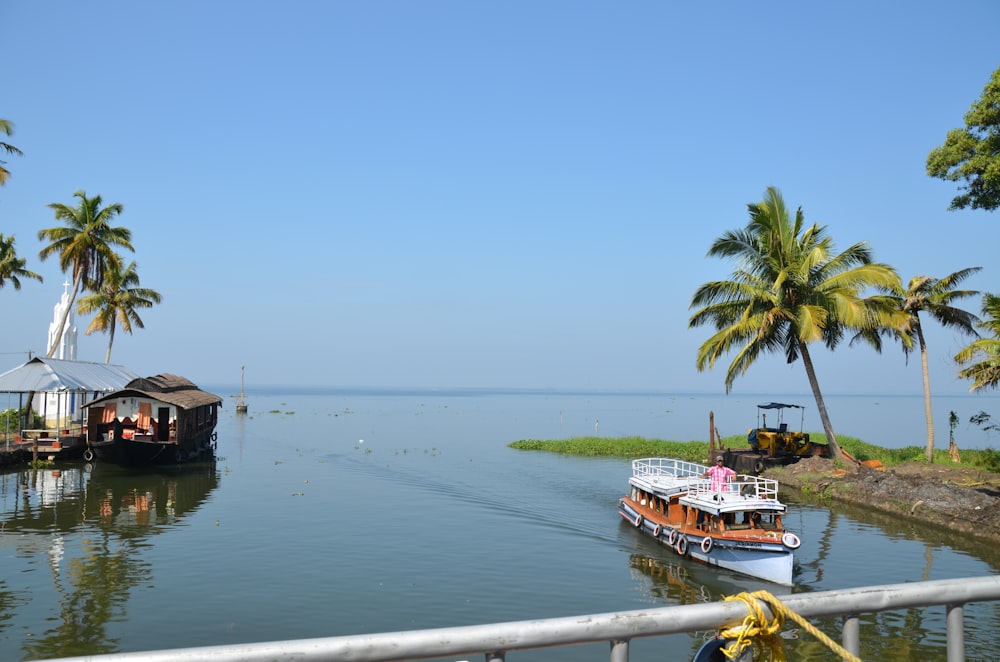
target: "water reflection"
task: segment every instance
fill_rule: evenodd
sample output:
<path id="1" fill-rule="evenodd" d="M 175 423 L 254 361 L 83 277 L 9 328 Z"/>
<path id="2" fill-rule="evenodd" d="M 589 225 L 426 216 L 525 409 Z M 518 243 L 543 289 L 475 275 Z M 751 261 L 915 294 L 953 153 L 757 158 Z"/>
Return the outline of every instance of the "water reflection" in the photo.
<path id="1" fill-rule="evenodd" d="M 945 650 L 946 642 L 944 627 L 941 617 L 944 607 L 930 610 L 910 609 L 861 615 L 861 658 L 903 662 L 913 660 L 936 659 Z M 666 604 L 690 604 L 720 600 L 723 595 L 734 595 L 737 591 L 718 592 L 711 582 L 701 583 L 706 577 L 700 577 L 685 565 L 642 554 L 631 554 L 628 565 L 636 576 L 649 579 L 642 582 L 653 597 Z M 788 618 L 781 632 L 781 644 L 789 661 L 838 659 L 833 652 L 823 643 Z M 835 641 L 840 642 L 840 618 L 812 619 L 812 623 Z M 717 631 L 691 633 L 692 647 L 695 651 L 704 642 L 715 636 Z M 930 626 L 925 625 L 925 620 L 931 620 Z M 968 650 L 978 650 L 972 646 L 968 646 Z"/>
<path id="2" fill-rule="evenodd" d="M 165 532 L 204 501 L 220 481 L 213 463 L 144 474 L 104 464 L 61 466 L 57 469 L 28 469 L 0 476 L 0 547 L 16 550 L 15 562 L 7 564 L 11 574 L 0 586 L 0 630 L 15 627 L 16 616 L 43 627 L 24 639 L 23 651 L 26 658 L 36 659 L 117 652 L 121 642 L 108 625 L 128 619 L 126 607 L 132 588 L 150 583 L 154 569 L 144 553 L 148 536 Z M 16 571 L 29 576 L 27 586 L 11 586 Z M 50 588 L 40 587 L 37 574 L 44 566 Z"/>
<path id="3" fill-rule="evenodd" d="M 215 462 L 145 470 L 140 472 L 102 463 L 95 466 L 87 486 L 84 513 L 85 520 L 124 538 L 140 537 L 161 532 L 205 501 L 211 491 L 218 485 L 219 480 Z"/>

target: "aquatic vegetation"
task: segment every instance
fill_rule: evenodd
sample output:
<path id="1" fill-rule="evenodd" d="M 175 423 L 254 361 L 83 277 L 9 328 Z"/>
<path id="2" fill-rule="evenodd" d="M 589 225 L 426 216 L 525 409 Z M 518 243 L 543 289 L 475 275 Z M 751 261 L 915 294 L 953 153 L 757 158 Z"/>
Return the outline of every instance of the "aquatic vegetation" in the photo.
<path id="1" fill-rule="evenodd" d="M 509 447 L 521 450 L 540 450 L 570 455 L 632 458 L 656 456 L 667 456 L 695 462 L 704 462 L 708 455 L 708 443 L 699 441 L 683 442 L 656 440 L 651 440 L 636 436 L 619 438 L 597 437 L 581 437 L 564 440 L 543 441 L 539 440 L 523 440 L 512 442 Z"/>
<path id="2" fill-rule="evenodd" d="M 558 440 L 540 440 L 530 439 L 511 442 L 508 447 L 520 450 L 538 450 L 570 455 L 632 458 L 665 456 L 696 462 L 704 462 L 708 456 L 709 444 L 704 441 L 691 441 L 685 442 L 650 439 L 636 436 L 618 438 L 589 436 Z M 925 462 L 924 447 L 914 446 L 892 449 L 880 447 L 853 437 L 838 436 L 839 445 L 858 461 L 879 460 L 888 468 L 910 462 Z M 967 466 L 997 471 L 1000 466 L 1000 452 L 992 449 L 962 449 L 962 462 L 957 465 L 951 461 L 946 448 L 934 452 L 935 463 L 956 466 Z M 716 447 L 736 450 L 749 448 L 745 435 L 737 435 L 724 438 L 717 442 Z M 822 433 L 810 433 L 811 440 L 818 443 L 825 443 L 826 439 Z"/>

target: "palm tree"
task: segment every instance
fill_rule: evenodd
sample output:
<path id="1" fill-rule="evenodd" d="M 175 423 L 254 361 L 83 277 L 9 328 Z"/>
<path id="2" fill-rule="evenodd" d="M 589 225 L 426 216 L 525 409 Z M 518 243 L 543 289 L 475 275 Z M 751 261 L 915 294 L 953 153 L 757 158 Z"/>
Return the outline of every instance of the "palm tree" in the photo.
<path id="1" fill-rule="evenodd" d="M 973 381 L 970 392 L 984 391 L 1000 386 L 1000 296 L 988 293 L 983 296 L 982 308 L 983 320 L 977 323 L 978 328 L 989 334 L 989 337 L 984 336 L 977 339 L 958 353 L 954 358 L 957 363 L 966 365 L 959 370 L 959 377 Z"/>
<path id="2" fill-rule="evenodd" d="M 781 351 L 789 364 L 801 357 L 833 457 L 844 460 L 825 406 L 808 345 L 821 340 L 830 349 L 835 348 L 848 328 L 864 328 L 879 321 L 886 324 L 897 315 L 877 297 L 865 299 L 858 293 L 865 288 L 892 288 L 900 279 L 890 266 L 872 262 L 871 251 L 863 241 L 836 255 L 824 225 L 806 227 L 801 207 L 791 219 L 779 190 L 769 186 L 761 202 L 748 204 L 750 220 L 744 229 L 728 231 L 712 243 L 707 256 L 733 259 L 739 265 L 729 280 L 704 283 L 693 296 L 691 308 L 701 307 L 689 320 L 690 328 L 711 322 L 718 331 L 698 348 L 697 370 L 712 369 L 717 359 L 734 349 L 737 353 L 728 369 L 725 382 L 728 394 L 736 377 L 745 373 L 761 354 Z"/>
<path id="3" fill-rule="evenodd" d="M 121 269 L 121 258 L 113 249 L 116 245 L 134 251 L 131 241 L 131 231 L 124 227 L 112 227 L 109 221 L 123 212 L 123 207 L 119 202 L 102 208 L 102 196 L 87 197 L 83 190 L 73 193 L 80 201 L 75 208 L 59 203 L 47 205 L 54 210 L 55 218 L 63 221 L 67 224 L 38 231 L 39 240 L 51 242 L 39 252 L 41 260 L 58 253 L 62 273 L 72 270 L 73 286 L 69 304 L 64 311 L 52 345 L 48 350 L 47 356 L 51 357 L 59 345 L 69 312 L 81 287 L 85 290 L 96 291 L 100 288 L 108 271 Z"/>
<path id="4" fill-rule="evenodd" d="M 137 310 L 141 308 L 150 308 L 161 301 L 161 295 L 154 290 L 140 287 L 135 261 L 122 268 L 109 268 L 105 275 L 104 283 L 95 294 L 81 298 L 78 303 L 78 313 L 82 314 L 97 313 L 86 331 L 88 335 L 95 331 L 108 332 L 109 338 L 105 362 L 109 364 L 116 327 L 120 322 L 122 330 L 131 334 L 133 325 L 139 328 L 145 328 Z"/>
<path id="5" fill-rule="evenodd" d="M 26 259 L 17 257 L 15 246 L 15 239 L 13 235 L 6 237 L 0 232 L 0 289 L 10 280 L 16 290 L 21 288 L 20 278 L 31 278 L 43 282 L 42 276 L 25 268 Z"/>
<path id="6" fill-rule="evenodd" d="M 906 317 L 902 326 L 885 328 L 871 327 L 859 333 L 851 342 L 862 339 L 872 345 L 877 351 L 881 351 L 881 335 L 893 336 L 901 341 L 904 353 L 908 357 L 915 344 L 920 351 L 927 436 L 925 458 L 932 463 L 935 440 L 931 400 L 928 353 L 920 313 L 923 312 L 944 326 L 956 329 L 968 335 L 977 335 L 975 326 L 979 319 L 976 315 L 950 305 L 956 300 L 977 295 L 978 291 L 952 289 L 958 284 L 979 271 L 980 266 L 959 270 L 939 280 L 930 276 L 918 276 L 911 279 L 905 291 L 901 286 L 886 291 L 885 301 L 905 313 Z"/>
<path id="7" fill-rule="evenodd" d="M 14 124 L 8 120 L 0 119 L 0 131 L 8 136 L 13 135 Z M 19 156 L 23 153 L 16 147 L 7 143 L 0 141 L 0 151 Z M 5 161 L 0 161 L 0 186 L 5 184 L 10 175 L 9 171 L 4 168 Z"/>

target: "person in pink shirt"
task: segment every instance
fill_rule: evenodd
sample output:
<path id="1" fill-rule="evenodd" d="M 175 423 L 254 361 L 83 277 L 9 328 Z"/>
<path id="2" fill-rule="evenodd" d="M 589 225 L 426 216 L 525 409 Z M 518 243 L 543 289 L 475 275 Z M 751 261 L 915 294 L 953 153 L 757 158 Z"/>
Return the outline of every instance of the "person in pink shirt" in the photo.
<path id="1" fill-rule="evenodd" d="M 725 466 L 723 458 L 720 455 L 716 460 L 716 464 L 704 473 L 702 477 L 711 479 L 710 488 L 715 491 L 722 491 L 725 485 L 729 482 L 731 477 L 736 475 L 735 471 Z"/>

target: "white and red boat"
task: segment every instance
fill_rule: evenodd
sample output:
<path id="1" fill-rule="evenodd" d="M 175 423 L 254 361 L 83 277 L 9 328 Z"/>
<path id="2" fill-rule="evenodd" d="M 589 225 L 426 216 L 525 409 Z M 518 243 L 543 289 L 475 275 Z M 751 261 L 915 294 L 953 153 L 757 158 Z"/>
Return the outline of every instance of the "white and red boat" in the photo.
<path id="1" fill-rule="evenodd" d="M 619 514 L 639 531 L 672 548 L 678 555 L 782 585 L 793 585 L 793 552 L 801 545 L 798 536 L 783 527 L 782 518 L 788 508 L 778 500 L 778 484 L 774 480 L 748 475 L 732 475 L 725 483 L 708 478 L 709 466 L 670 458 L 646 458 L 633 461 L 628 494 L 619 501 Z"/>

